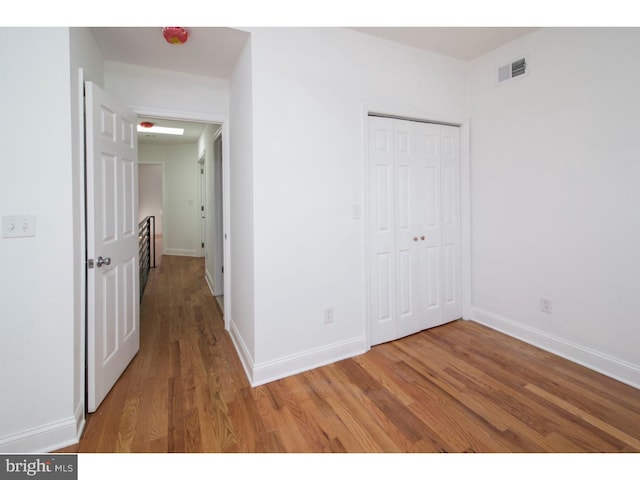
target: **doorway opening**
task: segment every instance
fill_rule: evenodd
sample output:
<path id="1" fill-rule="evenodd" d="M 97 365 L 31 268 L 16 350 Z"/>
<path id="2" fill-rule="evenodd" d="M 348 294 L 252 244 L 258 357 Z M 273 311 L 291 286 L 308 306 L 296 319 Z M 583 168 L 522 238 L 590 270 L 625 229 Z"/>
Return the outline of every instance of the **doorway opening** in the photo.
<path id="1" fill-rule="evenodd" d="M 223 126 L 219 123 L 180 120 L 163 117 L 138 115 L 138 123 L 148 122 L 158 126 L 183 129 L 183 135 L 166 135 L 150 132 L 138 133 L 139 165 L 142 170 L 151 165 L 161 165 L 163 173 L 162 182 L 162 235 L 159 239 L 163 255 L 205 257 L 205 278 L 212 294 L 223 307 L 224 289 L 224 231 L 223 158 L 222 144 Z M 139 215 L 145 214 L 141 207 Z"/>
<path id="2" fill-rule="evenodd" d="M 223 276 L 214 282 L 213 246 L 217 238 L 222 238 L 224 225 L 222 221 L 215 227 L 203 211 L 225 210 L 223 194 L 213 196 L 213 166 L 214 138 L 222 139 L 223 123 L 177 120 L 141 115 L 133 116 L 133 137 L 138 123 L 147 122 L 177 125 L 187 133 L 179 139 L 146 132 L 138 133 L 138 161 L 136 189 L 137 211 L 131 210 L 133 223 L 152 215 L 156 220 L 156 237 L 154 241 L 157 253 L 156 262 L 160 268 L 163 255 L 180 255 L 204 258 L 206 279 L 212 294 L 216 290 L 224 291 Z M 85 340 L 85 372 L 89 370 L 88 360 L 94 353 L 91 342 Z M 204 168 L 211 173 L 200 185 L 197 173 L 201 170 L 196 168 L 200 159 Z M 98 402 L 85 401 L 85 415 L 94 410 Z M 85 373 L 85 396 L 90 398 L 89 375 Z M 225 255 L 224 245 L 220 244 L 219 258 L 224 259 Z M 221 149 L 217 159 L 221 165 L 223 157 Z M 192 224 L 194 236 L 187 230 Z M 85 298 L 87 312 L 90 299 Z M 229 329 L 226 320 L 224 328 Z M 203 237 L 205 246 L 202 250 Z M 93 403 L 93 408 L 86 407 Z M 218 233 L 214 240 L 214 232 Z"/>
<path id="3" fill-rule="evenodd" d="M 162 181 L 162 234 L 158 239 L 158 251 L 165 255 L 176 255 L 205 257 L 205 280 L 220 309 L 227 329 L 229 324 L 225 316 L 225 259 L 229 258 L 225 246 L 226 239 L 225 230 L 226 221 L 225 214 L 228 209 L 228 201 L 224 186 L 228 184 L 223 141 L 224 124 L 193 120 L 173 119 L 165 117 L 139 115 L 138 123 L 147 122 L 159 126 L 183 129 L 183 136 L 142 132 L 138 134 L 139 152 L 139 164 L 142 169 L 149 165 L 161 165 L 163 174 Z M 141 208 L 140 215 L 146 214 Z"/>
<path id="4" fill-rule="evenodd" d="M 205 232 L 203 227 L 207 185 L 199 179 L 199 173 L 207 167 L 206 152 L 213 147 L 207 147 L 207 135 L 219 126 L 196 122 L 187 122 L 154 117 L 138 116 L 138 124 L 147 123 L 156 127 L 180 129 L 183 135 L 177 135 L 143 131 L 138 132 L 139 168 L 141 173 L 151 165 L 159 165 L 163 173 L 161 191 L 161 206 L 156 203 L 155 210 L 157 215 L 158 233 L 162 232 L 163 255 L 171 255 L 205 257 L 202 245 L 204 241 Z M 141 202 L 139 214 L 142 219 L 147 213 Z M 142 182 L 139 200 L 143 200 Z M 144 179 L 141 174 L 140 183 Z"/>

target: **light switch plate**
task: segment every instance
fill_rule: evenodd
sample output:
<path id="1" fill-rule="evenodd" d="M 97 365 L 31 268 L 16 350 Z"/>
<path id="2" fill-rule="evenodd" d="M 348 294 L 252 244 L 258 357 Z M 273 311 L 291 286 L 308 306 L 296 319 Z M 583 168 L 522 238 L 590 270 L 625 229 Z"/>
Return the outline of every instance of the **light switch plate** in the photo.
<path id="1" fill-rule="evenodd" d="M 4 216 L 3 219 L 2 226 L 3 238 L 34 237 L 35 235 L 35 215 L 15 215 L 11 216 Z"/>

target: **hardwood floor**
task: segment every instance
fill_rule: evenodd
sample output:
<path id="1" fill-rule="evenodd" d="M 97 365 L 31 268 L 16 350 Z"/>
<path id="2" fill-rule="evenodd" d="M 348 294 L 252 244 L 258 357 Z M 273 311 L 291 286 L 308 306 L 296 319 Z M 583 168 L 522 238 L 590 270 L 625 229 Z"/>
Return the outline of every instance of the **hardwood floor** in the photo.
<path id="1" fill-rule="evenodd" d="M 375 347 L 363 355 L 251 389 L 223 324 L 220 312 L 203 279 L 202 259 L 165 256 L 151 275 L 141 310 L 141 350 L 95 414 L 90 416 L 80 443 L 62 452 L 640 452 L 640 391 L 472 322 L 458 321 Z"/>

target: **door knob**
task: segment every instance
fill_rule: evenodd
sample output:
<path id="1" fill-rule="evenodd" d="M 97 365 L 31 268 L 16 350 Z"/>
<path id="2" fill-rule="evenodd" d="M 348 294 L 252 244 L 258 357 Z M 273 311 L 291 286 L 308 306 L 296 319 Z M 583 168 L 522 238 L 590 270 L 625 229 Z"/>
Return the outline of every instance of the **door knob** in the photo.
<path id="1" fill-rule="evenodd" d="M 103 265 L 109 266 L 111 262 L 111 258 L 109 257 L 104 258 L 101 256 L 99 256 L 96 263 L 97 265 L 97 267 L 101 267 Z"/>
<path id="2" fill-rule="evenodd" d="M 413 241 L 415 242 L 418 241 L 418 237 L 413 237 Z"/>
<path id="3" fill-rule="evenodd" d="M 424 241 L 425 240 L 425 236 L 424 235 L 419 238 L 422 238 L 420 239 Z"/>

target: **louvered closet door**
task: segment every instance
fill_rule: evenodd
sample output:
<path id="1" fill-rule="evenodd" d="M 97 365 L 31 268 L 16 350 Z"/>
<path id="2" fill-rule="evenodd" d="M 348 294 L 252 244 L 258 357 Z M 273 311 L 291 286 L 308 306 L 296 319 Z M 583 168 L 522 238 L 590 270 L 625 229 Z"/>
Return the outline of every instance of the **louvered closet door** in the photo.
<path id="1" fill-rule="evenodd" d="M 460 254 L 459 128 L 378 117 L 369 117 L 369 224 L 370 238 L 369 261 L 369 287 L 372 345 L 392 340 L 459 318 L 461 313 Z"/>

